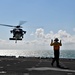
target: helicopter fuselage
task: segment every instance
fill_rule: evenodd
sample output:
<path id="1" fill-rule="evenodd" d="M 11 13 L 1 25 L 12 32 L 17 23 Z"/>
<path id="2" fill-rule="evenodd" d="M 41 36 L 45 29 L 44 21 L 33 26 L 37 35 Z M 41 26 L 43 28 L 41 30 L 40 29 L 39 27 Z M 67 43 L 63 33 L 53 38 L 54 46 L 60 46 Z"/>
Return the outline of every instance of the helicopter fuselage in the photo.
<path id="1" fill-rule="evenodd" d="M 19 28 L 16 28 L 12 30 L 9 32 L 13 33 L 13 38 L 10 38 L 10 40 L 22 40 L 24 34 L 26 34 L 26 31 L 23 31 L 23 30 Z"/>
<path id="2" fill-rule="evenodd" d="M 10 27 L 14 27 L 14 29 L 9 32 L 13 33 L 13 38 L 9 38 L 9 40 L 17 40 L 15 41 L 20 40 L 24 39 L 23 38 L 23 35 L 26 34 L 26 31 L 23 31 L 22 28 L 21 30 L 22 26 L 20 26 L 28 21 L 20 21 L 18 25 L 16 26 L 5 24 L 0 24 L 0 26 L 5 26 Z"/>

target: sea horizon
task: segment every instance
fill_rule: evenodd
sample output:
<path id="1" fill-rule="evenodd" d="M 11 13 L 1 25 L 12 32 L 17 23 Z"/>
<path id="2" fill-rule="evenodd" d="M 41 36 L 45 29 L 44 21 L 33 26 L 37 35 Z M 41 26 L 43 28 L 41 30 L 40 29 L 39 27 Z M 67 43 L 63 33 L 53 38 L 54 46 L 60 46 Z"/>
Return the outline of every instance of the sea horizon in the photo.
<path id="1" fill-rule="evenodd" d="M 20 57 L 18 56 L 31 57 L 44 57 L 44 58 L 48 57 L 49 58 L 54 57 L 53 50 L 0 50 L 0 56 L 13 56 Z M 66 58 L 71 59 L 75 59 L 75 50 L 60 50 L 60 58 Z"/>

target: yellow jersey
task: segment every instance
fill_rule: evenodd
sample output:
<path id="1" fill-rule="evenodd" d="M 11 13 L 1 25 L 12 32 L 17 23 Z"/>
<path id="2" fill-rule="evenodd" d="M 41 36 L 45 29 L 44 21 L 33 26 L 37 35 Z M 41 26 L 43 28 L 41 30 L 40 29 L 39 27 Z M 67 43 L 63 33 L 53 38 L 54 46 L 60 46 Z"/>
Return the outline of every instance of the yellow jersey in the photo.
<path id="1" fill-rule="evenodd" d="M 54 50 L 59 50 L 61 48 L 59 47 L 63 45 L 62 44 L 58 42 L 54 42 L 54 44 L 52 41 L 50 45 L 53 46 Z"/>

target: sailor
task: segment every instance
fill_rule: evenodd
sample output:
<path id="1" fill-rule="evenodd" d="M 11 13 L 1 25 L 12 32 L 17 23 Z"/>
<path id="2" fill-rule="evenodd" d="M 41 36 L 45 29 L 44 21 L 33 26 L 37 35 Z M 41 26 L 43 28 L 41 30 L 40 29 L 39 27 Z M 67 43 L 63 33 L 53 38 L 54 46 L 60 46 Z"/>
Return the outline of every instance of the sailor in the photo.
<path id="1" fill-rule="evenodd" d="M 59 40 L 60 39 L 56 38 L 54 39 L 54 43 L 52 39 L 50 45 L 51 46 L 53 46 L 54 53 L 54 57 L 51 64 L 53 67 L 54 62 L 56 61 L 56 66 L 59 67 L 60 67 L 59 62 L 59 54 L 60 46 L 62 46 L 61 39 L 60 42 L 58 42 Z"/>

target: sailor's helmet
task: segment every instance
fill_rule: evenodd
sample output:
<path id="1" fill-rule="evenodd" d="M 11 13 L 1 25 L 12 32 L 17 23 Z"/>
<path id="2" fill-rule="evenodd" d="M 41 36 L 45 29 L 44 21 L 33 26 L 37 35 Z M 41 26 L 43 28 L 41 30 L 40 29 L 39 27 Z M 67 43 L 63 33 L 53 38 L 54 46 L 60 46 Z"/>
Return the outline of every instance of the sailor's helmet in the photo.
<path id="1" fill-rule="evenodd" d="M 59 41 L 59 39 L 57 38 L 55 38 L 54 41 Z"/>

